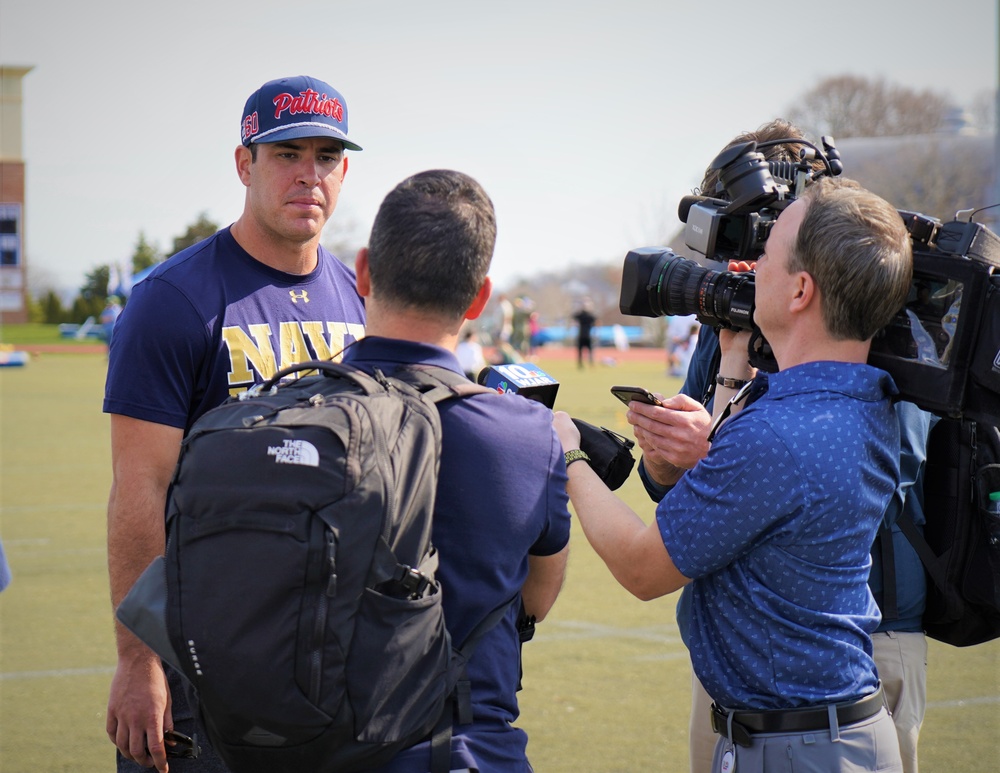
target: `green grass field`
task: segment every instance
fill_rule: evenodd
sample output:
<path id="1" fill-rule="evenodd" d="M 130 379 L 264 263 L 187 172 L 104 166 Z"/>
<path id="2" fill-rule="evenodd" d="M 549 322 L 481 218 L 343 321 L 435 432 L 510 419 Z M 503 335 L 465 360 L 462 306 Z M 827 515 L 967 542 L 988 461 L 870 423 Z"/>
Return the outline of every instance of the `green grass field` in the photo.
<path id="1" fill-rule="evenodd" d="M 113 749 L 104 732 L 107 691 L 115 660 L 105 561 L 105 503 L 110 482 L 108 420 L 100 411 L 106 358 L 99 354 L 43 354 L 22 368 L 0 368 L 0 532 L 16 579 L 0 597 L 0 772 L 7 773 L 113 771 Z M 620 589 L 576 529 L 568 576 L 561 598 L 526 650 L 521 724 L 531 736 L 529 752 L 538 773 L 635 771 L 640 769 L 685 771 L 690 684 L 689 660 L 674 625 L 674 597 L 641 603 Z M 927 715 L 921 739 L 922 771 L 995 770 L 1000 752 L 1000 641 L 963 650 L 931 642 Z M 612 383 L 637 383 L 670 394 L 680 384 L 663 376 L 662 360 L 622 362 L 579 372 L 572 361 L 541 358 L 539 364 L 562 382 L 557 406 L 583 419 L 627 433 L 623 407 L 607 393 Z M 653 508 L 636 479 L 619 491 L 642 514 L 651 518 Z"/>

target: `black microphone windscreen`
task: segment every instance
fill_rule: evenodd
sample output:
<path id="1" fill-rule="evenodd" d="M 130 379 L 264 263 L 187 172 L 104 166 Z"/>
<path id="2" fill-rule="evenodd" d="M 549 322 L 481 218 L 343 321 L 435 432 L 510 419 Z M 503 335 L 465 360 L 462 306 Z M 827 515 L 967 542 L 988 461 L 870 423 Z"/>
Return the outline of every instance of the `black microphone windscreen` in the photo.
<path id="1" fill-rule="evenodd" d="M 691 207 L 698 203 L 710 199 L 710 197 L 698 195 L 689 195 L 682 198 L 678 206 L 678 218 L 686 224 Z"/>

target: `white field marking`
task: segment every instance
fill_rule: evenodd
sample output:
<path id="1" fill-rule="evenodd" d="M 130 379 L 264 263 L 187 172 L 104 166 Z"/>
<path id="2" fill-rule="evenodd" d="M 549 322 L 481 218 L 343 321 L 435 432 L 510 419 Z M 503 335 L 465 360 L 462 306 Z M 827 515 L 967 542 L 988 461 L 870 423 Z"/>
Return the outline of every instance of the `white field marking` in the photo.
<path id="1" fill-rule="evenodd" d="M 671 625 L 639 627 L 618 627 L 579 621 L 559 621 L 545 624 L 537 629 L 536 635 L 549 641 L 566 641 L 605 638 L 638 639 L 666 644 L 681 644 L 680 636 L 676 634 L 676 628 Z"/>
<path id="2" fill-rule="evenodd" d="M 0 508 L 0 514 L 5 515 L 11 515 L 15 514 L 62 510 L 106 510 L 107 506 L 107 501 L 98 503 L 64 503 L 13 505 L 7 505 Z"/>
<path id="3" fill-rule="evenodd" d="M 0 673 L 0 681 L 30 679 L 53 678 L 59 678 L 111 674 L 115 673 L 115 666 L 98 666 L 100 667 L 32 671 Z"/>
<path id="4" fill-rule="evenodd" d="M 986 705 L 1000 703 L 1000 695 L 982 696 L 973 698 L 948 700 L 942 701 L 932 701 L 927 703 L 926 709 L 939 709 L 962 708 L 970 707 L 980 705 Z"/>

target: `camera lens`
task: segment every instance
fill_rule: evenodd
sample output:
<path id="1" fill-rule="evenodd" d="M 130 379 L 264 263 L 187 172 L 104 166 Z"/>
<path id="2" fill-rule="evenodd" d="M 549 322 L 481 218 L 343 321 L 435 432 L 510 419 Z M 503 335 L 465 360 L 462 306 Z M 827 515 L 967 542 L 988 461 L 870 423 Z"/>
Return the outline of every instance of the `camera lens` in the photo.
<path id="1" fill-rule="evenodd" d="M 622 313 L 649 317 L 695 315 L 701 323 L 743 330 L 753 330 L 754 285 L 753 274 L 711 270 L 662 248 L 647 248 L 628 252 L 624 263 L 620 304 Z"/>

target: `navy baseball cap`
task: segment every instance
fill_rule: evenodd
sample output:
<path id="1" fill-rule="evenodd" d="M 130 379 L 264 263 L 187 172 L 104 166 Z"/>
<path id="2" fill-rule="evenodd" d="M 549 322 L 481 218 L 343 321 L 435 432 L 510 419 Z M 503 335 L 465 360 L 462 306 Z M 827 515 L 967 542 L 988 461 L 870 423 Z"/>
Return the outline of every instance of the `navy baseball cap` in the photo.
<path id="1" fill-rule="evenodd" d="M 244 147 L 254 143 L 271 143 L 294 139 L 317 137 L 328 137 L 341 141 L 346 149 L 359 151 L 363 148 L 347 139 L 348 113 L 345 99 L 338 91 L 322 81 L 304 75 L 268 81 L 250 96 L 244 109 L 241 125 L 241 140 Z"/>

